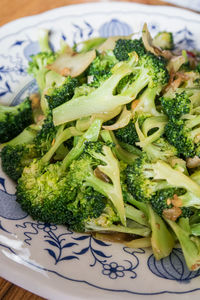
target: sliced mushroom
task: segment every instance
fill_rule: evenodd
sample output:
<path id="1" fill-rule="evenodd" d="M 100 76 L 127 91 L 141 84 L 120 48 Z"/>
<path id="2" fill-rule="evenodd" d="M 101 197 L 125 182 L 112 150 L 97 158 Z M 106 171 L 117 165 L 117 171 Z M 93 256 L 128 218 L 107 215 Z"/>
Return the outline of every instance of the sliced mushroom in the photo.
<path id="1" fill-rule="evenodd" d="M 162 56 L 167 59 L 173 58 L 172 57 L 173 55 L 171 51 L 167 50 L 163 50 L 160 48 L 154 46 L 153 44 L 153 40 L 147 26 L 147 23 L 144 23 L 143 29 L 142 32 L 142 39 L 145 47 L 147 51 L 149 51 L 155 55 L 158 56 Z"/>
<path id="2" fill-rule="evenodd" d="M 95 50 L 94 50 L 84 53 L 63 53 L 51 64 L 47 66 L 47 69 L 52 70 L 58 73 L 63 76 L 67 76 L 76 77 L 83 73 L 96 57 L 96 53 Z"/>
<path id="3" fill-rule="evenodd" d="M 126 109 L 126 106 L 124 106 L 123 110 L 120 116 L 116 122 L 112 125 L 107 126 L 103 126 L 104 129 L 109 130 L 117 130 L 117 129 L 125 127 L 129 122 L 131 120 L 132 116 L 132 115 L 130 111 Z"/>

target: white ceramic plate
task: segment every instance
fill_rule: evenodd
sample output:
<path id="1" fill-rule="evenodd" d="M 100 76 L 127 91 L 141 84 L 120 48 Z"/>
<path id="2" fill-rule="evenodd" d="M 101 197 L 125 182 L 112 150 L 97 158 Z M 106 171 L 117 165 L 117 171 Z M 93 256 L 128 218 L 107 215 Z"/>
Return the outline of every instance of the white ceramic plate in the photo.
<path id="1" fill-rule="evenodd" d="M 49 225 L 34 221 L 23 212 L 15 201 L 15 186 L 0 170 L 0 275 L 9 280 L 31 291 L 49 299 L 120 299 L 172 299 L 188 299 L 192 296 L 193 300 L 200 299 L 200 272 L 189 272 L 186 266 L 180 249 L 175 249 L 169 257 L 160 261 L 156 261 L 149 250 L 133 250 L 122 245 L 101 242 L 87 235 L 74 233 L 61 226 Z M 144 22 L 146 21 L 153 35 L 161 30 L 168 30 L 174 33 L 175 42 L 179 47 L 189 49 L 200 48 L 200 15 L 184 10 L 169 7 L 147 6 L 127 3 L 111 2 L 62 7 L 39 15 L 20 19 L 3 26 L 0 30 L 0 92 L 1 102 L 16 104 L 29 93 L 37 89 L 34 80 L 25 72 L 30 55 L 38 52 L 37 35 L 37 28 L 45 28 L 52 29 L 51 43 L 54 48 L 61 38 L 72 44 L 81 40 L 96 36 L 124 35 L 140 31 Z"/>

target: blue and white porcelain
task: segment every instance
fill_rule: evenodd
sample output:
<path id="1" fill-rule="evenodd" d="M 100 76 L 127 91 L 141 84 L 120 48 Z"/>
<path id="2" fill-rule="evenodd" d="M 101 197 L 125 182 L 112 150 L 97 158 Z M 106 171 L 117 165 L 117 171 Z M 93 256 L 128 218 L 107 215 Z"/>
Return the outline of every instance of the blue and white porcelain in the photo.
<path id="1" fill-rule="evenodd" d="M 0 168 L 0 275 L 13 282 L 27 289 L 48 299 L 104 299 L 112 300 L 145 299 L 182 300 L 191 298 L 195 300 L 200 299 L 200 271 L 192 272 L 188 271 L 181 251 L 177 246 L 168 258 L 156 261 L 150 249 L 131 249 L 119 244 L 100 241 L 86 234 L 79 234 L 69 231 L 66 227 L 34 221 L 23 211 L 15 200 L 15 184 L 9 180 Z M 36 82 L 27 74 L 26 69 L 30 56 L 38 52 L 37 33 L 37 28 L 47 28 L 51 30 L 51 45 L 55 50 L 61 38 L 71 44 L 96 36 L 127 35 L 133 32 L 140 33 L 143 25 L 146 21 L 153 36 L 160 30 L 173 31 L 177 48 L 200 49 L 200 15 L 185 10 L 177 9 L 171 7 L 147 6 L 122 2 L 111 2 L 109 3 L 97 3 L 63 7 L 38 15 L 17 20 L 4 26 L 0 30 L 0 103 L 16 105 L 27 95 L 37 90 Z"/>

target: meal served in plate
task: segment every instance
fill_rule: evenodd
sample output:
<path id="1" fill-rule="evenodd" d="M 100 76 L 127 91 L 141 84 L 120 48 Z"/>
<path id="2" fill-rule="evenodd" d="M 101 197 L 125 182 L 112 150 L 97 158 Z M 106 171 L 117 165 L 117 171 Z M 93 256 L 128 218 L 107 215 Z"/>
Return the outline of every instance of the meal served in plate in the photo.
<path id="1" fill-rule="evenodd" d="M 196 270 L 200 268 L 200 106 L 200 65 L 197 51 L 178 50 L 174 44 L 172 34 L 168 32 L 161 32 L 152 38 L 145 23 L 140 39 L 133 35 L 91 39 L 71 47 L 62 41 L 59 51 L 53 52 L 49 45 L 48 30 L 39 30 L 39 41 L 41 52 L 33 56 L 28 69 L 37 81 L 39 93 L 30 96 L 17 106 L 13 107 L 0 106 L 0 134 L 2 167 L 5 173 L 17 183 L 17 200 L 21 205 L 34 219 L 49 223 L 63 224 L 76 232 L 93 232 L 98 239 L 115 239 L 116 233 L 120 235 L 120 240 L 130 247 L 151 247 L 157 260 L 169 255 L 176 243 L 180 243 L 189 270 Z"/>

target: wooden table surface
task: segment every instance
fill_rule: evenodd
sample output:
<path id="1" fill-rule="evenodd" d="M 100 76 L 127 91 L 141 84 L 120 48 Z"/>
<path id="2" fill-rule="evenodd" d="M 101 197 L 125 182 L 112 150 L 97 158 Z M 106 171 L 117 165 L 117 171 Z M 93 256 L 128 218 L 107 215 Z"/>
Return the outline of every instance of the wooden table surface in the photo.
<path id="1" fill-rule="evenodd" d="M 0 17 L 0 26 L 18 18 L 22 17 L 36 14 L 41 13 L 47 10 L 62 6 L 73 4 L 95 2 L 101 2 L 103 1 L 85 0 L 47 0 L 43 1 L 39 0 L 13 0 L 8 4 L 8 0 L 0 0 L 0 10 L 1 14 Z M 0 278 L 0 300 L 39 300 L 44 299 L 31 293 L 13 284 L 2 278 Z M 134 2 L 153 5 L 171 5 L 159 0 L 131 0 L 127 2 Z"/>

